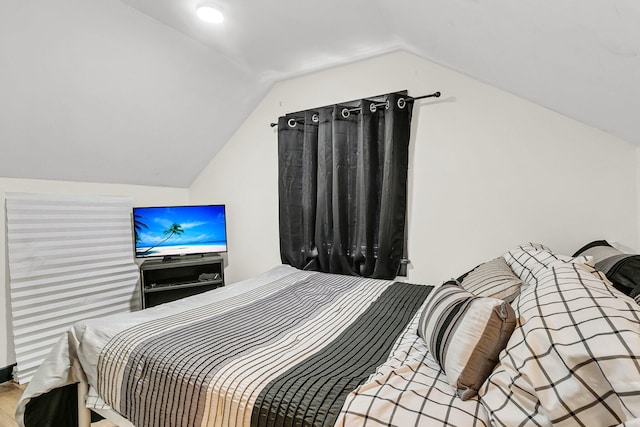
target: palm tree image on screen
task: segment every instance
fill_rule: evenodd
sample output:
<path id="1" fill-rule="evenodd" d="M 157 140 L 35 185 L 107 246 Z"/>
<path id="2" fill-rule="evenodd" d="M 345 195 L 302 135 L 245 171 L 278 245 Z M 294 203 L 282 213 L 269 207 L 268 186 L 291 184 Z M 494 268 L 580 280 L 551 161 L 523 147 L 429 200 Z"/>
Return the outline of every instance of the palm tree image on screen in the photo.
<path id="1" fill-rule="evenodd" d="M 172 237 L 175 235 L 176 236 L 180 236 L 183 232 L 184 234 L 184 230 L 180 224 L 174 223 L 168 228 L 169 229 L 164 230 L 163 235 L 167 236 L 167 237 L 153 246 L 152 246 L 144 251 L 143 253 L 147 253 L 154 248 L 162 244 L 167 241 Z"/>

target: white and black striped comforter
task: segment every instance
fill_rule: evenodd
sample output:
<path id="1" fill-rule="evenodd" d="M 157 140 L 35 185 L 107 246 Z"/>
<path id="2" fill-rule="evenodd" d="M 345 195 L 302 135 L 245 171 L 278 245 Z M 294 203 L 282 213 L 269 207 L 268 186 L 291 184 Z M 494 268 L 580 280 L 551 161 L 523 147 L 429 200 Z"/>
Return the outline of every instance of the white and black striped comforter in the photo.
<path id="1" fill-rule="evenodd" d="M 258 278 L 126 316 L 86 321 L 74 327 L 32 382 L 21 405 L 21 411 L 29 397 L 72 382 L 84 374 L 92 389 L 89 406 L 114 409 L 137 426 L 319 426 L 342 425 L 487 425 L 485 411 L 476 400 L 460 401 L 416 334 L 416 323 L 422 306 L 432 287 L 387 281 L 300 271 L 282 265 Z"/>

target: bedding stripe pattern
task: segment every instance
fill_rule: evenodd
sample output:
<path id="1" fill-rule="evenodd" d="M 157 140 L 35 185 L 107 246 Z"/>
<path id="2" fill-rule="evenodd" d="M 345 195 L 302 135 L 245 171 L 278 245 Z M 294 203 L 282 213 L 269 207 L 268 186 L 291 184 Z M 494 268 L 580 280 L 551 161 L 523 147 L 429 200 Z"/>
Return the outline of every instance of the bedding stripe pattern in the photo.
<path id="1" fill-rule="evenodd" d="M 477 296 L 481 296 L 501 299 L 510 302 L 519 294 L 522 281 L 513 272 L 502 256 L 495 259 L 482 264 L 478 266 L 464 276 L 459 280 L 463 288 Z"/>
<path id="2" fill-rule="evenodd" d="M 475 296 L 461 287 L 455 282 L 447 282 L 433 291 L 422 314 L 418 328 L 418 334 L 425 340 L 430 351 L 444 370 L 450 384 L 462 399 L 466 400 L 476 395 L 478 390 L 498 362 L 498 355 L 504 348 L 515 326 L 514 311 L 508 303 L 499 299 Z"/>
<path id="3" fill-rule="evenodd" d="M 137 346 L 131 354 L 125 369 L 122 390 L 124 400 L 120 407 L 129 418 L 137 421 L 136 425 L 160 425 L 160 421 L 155 418 L 156 414 L 161 414 L 164 407 L 173 415 L 170 425 L 188 425 L 203 418 L 206 395 L 206 386 L 219 370 L 228 361 L 251 352 L 277 339 L 286 328 L 298 328 L 308 316 L 312 316 L 333 302 L 355 282 L 351 280 L 327 282 L 321 292 L 313 292 L 318 284 L 311 280 L 298 283 L 237 310 L 232 310 L 159 335 Z M 174 368 L 165 362 L 178 359 L 181 365 Z M 149 370 L 141 376 L 136 373 L 143 369 Z M 153 405 L 144 405 L 144 401 L 153 401 Z M 281 319 L 287 319 L 287 324 L 283 325 Z"/>
<path id="4" fill-rule="evenodd" d="M 402 283 L 397 283 L 387 289 L 339 336 L 323 348 L 269 383 L 261 392 L 254 406 L 251 427 L 261 427 L 287 425 L 293 421 L 295 425 L 333 425 L 348 393 L 366 380 L 377 366 L 386 361 L 394 342 L 412 318 L 428 293 L 429 288 Z M 407 307 L 403 310 L 391 311 L 387 307 Z M 368 339 L 358 339 L 363 336 Z"/>
<path id="5" fill-rule="evenodd" d="M 305 425 L 330 425 L 336 418 L 347 394 L 354 388 L 365 381 L 388 356 L 396 340 L 416 313 L 432 287 L 353 277 L 300 272 L 244 295 L 160 320 L 151 321 L 115 335 L 102 351 L 98 365 L 98 391 L 108 404 L 139 426 L 231 426 L 240 425 L 271 426 L 288 425 L 292 413 L 314 422 Z M 328 356 L 334 371 L 322 369 L 325 384 L 314 381 L 320 373 L 315 371 Z M 368 355 L 358 358 L 368 363 L 347 364 L 346 372 L 337 361 L 364 353 Z M 294 402 L 291 394 L 305 388 L 304 396 Z M 370 328 L 371 335 L 361 334 L 363 328 Z M 163 363 L 175 359 L 179 364 Z M 289 401 L 296 406 L 287 409 Z"/>
<path id="6" fill-rule="evenodd" d="M 135 349 L 137 344 L 151 338 L 176 329 L 184 325 L 189 325 L 207 316 L 221 315 L 236 308 L 245 306 L 259 299 L 264 298 L 282 289 L 295 284 L 305 282 L 311 273 L 301 273 L 294 275 L 288 275 L 282 278 L 268 283 L 252 291 L 219 301 L 214 304 L 210 304 L 184 311 L 170 316 L 139 323 L 114 336 L 100 353 L 96 368 L 101 374 L 97 375 L 98 381 L 97 388 L 101 391 L 100 395 L 115 408 L 120 407 L 121 401 L 119 390 L 115 385 L 121 383 L 126 365 L 118 363 L 111 363 L 118 357 L 129 358 Z"/>

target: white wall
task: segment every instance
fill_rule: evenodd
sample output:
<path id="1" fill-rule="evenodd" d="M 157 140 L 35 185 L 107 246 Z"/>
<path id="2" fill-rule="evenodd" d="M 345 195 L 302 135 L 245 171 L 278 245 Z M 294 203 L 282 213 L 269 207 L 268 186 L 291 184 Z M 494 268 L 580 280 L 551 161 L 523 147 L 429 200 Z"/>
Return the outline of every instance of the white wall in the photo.
<path id="1" fill-rule="evenodd" d="M 399 52 L 282 82 L 274 86 L 227 144 L 195 181 L 190 190 L 190 202 L 226 203 L 228 211 L 229 263 L 225 274 L 229 282 L 253 276 L 279 263 L 277 180 L 277 130 L 268 126 L 281 114 L 403 89 L 415 96 L 441 91 L 443 95 L 439 100 L 423 100 L 416 103 L 412 125 L 412 155 L 410 167 L 409 233 L 410 281 L 439 283 L 526 241 L 543 242 L 558 252 L 571 253 L 590 240 L 605 238 L 634 248 L 638 247 L 636 148 L 627 142 L 410 54 Z"/>
<path id="2" fill-rule="evenodd" d="M 0 198 L 3 202 L 3 211 L 6 192 L 27 192 L 42 193 L 102 195 L 131 197 L 137 206 L 143 206 L 169 204 L 185 204 L 188 200 L 188 190 L 184 189 L 157 187 L 108 184 L 101 184 L 55 181 L 0 178 Z M 0 217 L 0 236 L 2 243 L 0 247 L 0 271 L 4 272 L 0 278 L 2 283 L 0 295 L 0 369 L 15 362 L 13 339 L 11 333 L 9 283 L 9 273 L 6 250 L 6 217 L 3 213 Z"/>
<path id="3" fill-rule="evenodd" d="M 187 187 L 230 136 L 261 97 L 263 85 L 220 53 L 117 0 L 101 1 L 69 0 L 46 1 L 36 0 L 0 1 L 0 145 L 3 149 L 0 158 L 0 177 L 167 186 L 178 188 Z M 181 5 L 189 9 L 196 1 L 192 1 Z M 199 25 L 195 16 L 191 16 L 194 27 Z M 211 118 L 223 117 L 219 122 Z"/>

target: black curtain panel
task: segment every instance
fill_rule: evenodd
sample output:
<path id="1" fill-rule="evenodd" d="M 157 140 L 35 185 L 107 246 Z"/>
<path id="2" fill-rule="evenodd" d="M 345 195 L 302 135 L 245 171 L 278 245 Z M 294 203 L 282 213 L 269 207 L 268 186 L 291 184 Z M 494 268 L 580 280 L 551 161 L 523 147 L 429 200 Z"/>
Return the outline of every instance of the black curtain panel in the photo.
<path id="1" fill-rule="evenodd" d="M 406 91 L 344 104 L 324 107 L 280 117 L 278 123 L 280 242 L 282 262 L 298 268 L 377 278 L 394 278 L 398 272 L 406 245 L 405 228 L 407 197 L 407 175 L 411 116 L 413 101 L 407 98 Z"/>

